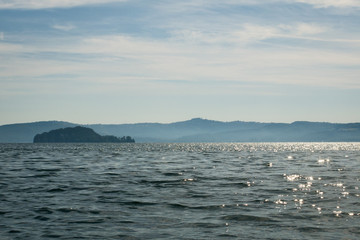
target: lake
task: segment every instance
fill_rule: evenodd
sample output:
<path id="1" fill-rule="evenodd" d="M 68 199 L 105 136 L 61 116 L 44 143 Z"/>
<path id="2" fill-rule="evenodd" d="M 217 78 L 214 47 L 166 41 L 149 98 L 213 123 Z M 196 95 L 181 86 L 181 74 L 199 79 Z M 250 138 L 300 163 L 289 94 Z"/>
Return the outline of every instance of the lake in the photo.
<path id="1" fill-rule="evenodd" d="M 360 143 L 229 143 L 137 144 L 0 144 L 0 239 L 360 239 Z"/>

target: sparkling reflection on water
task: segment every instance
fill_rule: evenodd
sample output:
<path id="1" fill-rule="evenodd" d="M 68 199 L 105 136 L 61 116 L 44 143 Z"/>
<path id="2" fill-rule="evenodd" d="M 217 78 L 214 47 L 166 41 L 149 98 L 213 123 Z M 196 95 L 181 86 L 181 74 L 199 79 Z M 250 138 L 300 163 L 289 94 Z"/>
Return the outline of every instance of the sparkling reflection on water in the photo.
<path id="1" fill-rule="evenodd" d="M 359 189 L 360 169 L 360 143 L 222 143 L 215 144 L 0 144 L 0 233 L 3 239 L 214 239 L 360 239 L 360 193 Z"/>

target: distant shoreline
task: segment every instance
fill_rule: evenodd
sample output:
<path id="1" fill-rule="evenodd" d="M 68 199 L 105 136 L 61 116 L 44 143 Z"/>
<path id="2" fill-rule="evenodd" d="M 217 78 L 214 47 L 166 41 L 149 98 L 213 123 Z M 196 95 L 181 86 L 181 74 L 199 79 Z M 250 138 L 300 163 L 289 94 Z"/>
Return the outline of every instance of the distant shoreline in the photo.
<path id="1" fill-rule="evenodd" d="M 104 136 L 113 136 L 119 138 L 126 136 L 130 136 L 140 143 L 170 143 L 175 142 L 179 143 L 220 142 L 323 142 L 360 142 L 360 123 L 349 123 L 345 124 L 341 123 L 315 122 L 298 121 L 291 123 L 275 123 L 245 122 L 241 121 L 225 122 L 197 118 L 186 121 L 177 122 L 166 124 L 156 123 L 116 124 L 104 124 L 82 125 L 82 127 L 86 127 L 91 129 L 97 133 Z M 69 122 L 53 121 L 43 122 L 27 123 L 7 125 L 0 126 L 0 142 L 5 143 L 27 143 L 32 142 L 35 135 L 61 128 L 74 127 L 79 125 Z"/>

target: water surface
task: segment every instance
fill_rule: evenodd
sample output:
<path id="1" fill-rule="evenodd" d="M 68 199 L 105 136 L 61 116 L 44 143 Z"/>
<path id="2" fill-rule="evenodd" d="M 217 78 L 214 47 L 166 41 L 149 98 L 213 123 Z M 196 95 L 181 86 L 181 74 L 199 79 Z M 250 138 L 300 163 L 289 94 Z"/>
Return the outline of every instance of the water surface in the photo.
<path id="1" fill-rule="evenodd" d="M 0 239 L 360 239 L 360 143 L 222 143 L 218 144 L 0 144 Z"/>

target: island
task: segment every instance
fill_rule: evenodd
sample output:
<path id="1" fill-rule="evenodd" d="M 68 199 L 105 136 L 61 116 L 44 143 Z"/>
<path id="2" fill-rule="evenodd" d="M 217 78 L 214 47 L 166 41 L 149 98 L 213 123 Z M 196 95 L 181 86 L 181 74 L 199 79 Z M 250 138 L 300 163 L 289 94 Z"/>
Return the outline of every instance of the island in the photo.
<path id="1" fill-rule="evenodd" d="M 119 138 L 114 136 L 102 136 L 95 132 L 93 129 L 80 126 L 70 127 L 53 130 L 39 134 L 35 135 L 33 142 L 36 143 L 133 143 L 136 141 L 129 136 Z"/>

